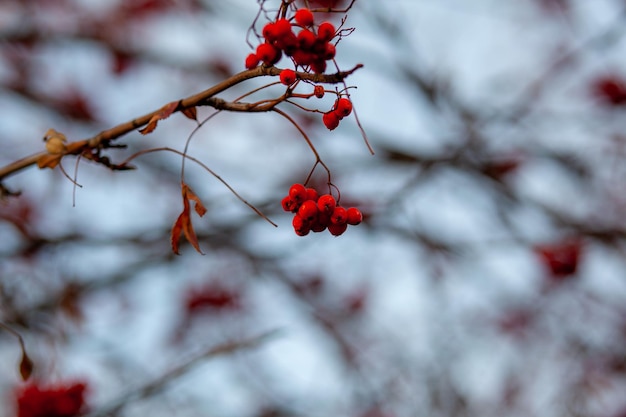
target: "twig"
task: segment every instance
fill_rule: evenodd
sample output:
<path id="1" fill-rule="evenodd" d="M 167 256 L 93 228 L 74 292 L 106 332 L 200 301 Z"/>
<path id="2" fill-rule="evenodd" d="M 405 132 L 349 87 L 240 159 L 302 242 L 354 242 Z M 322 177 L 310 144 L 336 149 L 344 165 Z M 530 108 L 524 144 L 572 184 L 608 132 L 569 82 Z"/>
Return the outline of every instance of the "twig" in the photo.
<path id="1" fill-rule="evenodd" d="M 111 404 L 100 409 L 84 415 L 84 417 L 102 417 L 116 415 L 123 408 L 132 402 L 147 398 L 165 389 L 169 383 L 170 384 L 190 371 L 204 361 L 210 359 L 257 347 L 269 339 L 278 336 L 279 330 L 273 330 L 254 337 L 238 341 L 228 342 L 211 347 L 200 352 L 194 355 L 179 365 L 166 372 L 154 380 L 132 390 L 116 400 Z"/>

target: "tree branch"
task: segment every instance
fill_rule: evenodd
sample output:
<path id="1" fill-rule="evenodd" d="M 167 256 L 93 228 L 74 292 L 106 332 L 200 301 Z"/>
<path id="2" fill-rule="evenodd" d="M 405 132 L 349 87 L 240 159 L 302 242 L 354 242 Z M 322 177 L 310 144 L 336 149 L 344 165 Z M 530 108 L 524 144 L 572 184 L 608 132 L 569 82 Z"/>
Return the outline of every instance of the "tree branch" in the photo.
<path id="1" fill-rule="evenodd" d="M 245 112 L 260 112 L 272 110 L 276 103 L 271 102 L 261 106 L 248 103 L 229 103 L 214 96 L 242 82 L 261 76 L 278 76 L 283 69 L 275 67 L 260 66 L 250 70 L 243 71 L 199 93 L 180 100 L 172 113 L 178 112 L 198 106 L 203 106 L 207 105 L 222 110 Z M 103 131 L 90 138 L 68 143 L 65 151 L 61 156 L 82 154 L 89 150 L 95 150 L 105 148 L 107 143 L 148 124 L 162 110 L 160 108 L 149 113 Z M 297 76 L 301 79 L 315 83 L 334 84 L 341 82 L 354 72 L 362 67 L 362 64 L 357 64 L 353 69 L 332 74 L 316 74 L 305 72 L 298 72 Z M 0 168 L 0 181 L 24 169 L 36 164 L 43 157 L 49 154 L 45 151 L 20 159 Z"/>

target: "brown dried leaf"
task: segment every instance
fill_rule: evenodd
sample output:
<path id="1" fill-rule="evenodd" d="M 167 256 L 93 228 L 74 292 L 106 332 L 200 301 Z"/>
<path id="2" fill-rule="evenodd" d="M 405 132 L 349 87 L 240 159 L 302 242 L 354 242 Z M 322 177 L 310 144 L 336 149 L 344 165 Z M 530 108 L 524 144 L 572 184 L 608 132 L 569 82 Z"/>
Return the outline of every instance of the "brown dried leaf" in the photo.
<path id="1" fill-rule="evenodd" d="M 41 156 L 37 159 L 37 164 L 40 169 L 46 168 L 50 168 L 52 169 L 56 167 L 60 162 L 62 157 L 63 157 L 63 154 L 55 154 L 57 155 L 50 154 L 46 154 Z"/>
<path id="2" fill-rule="evenodd" d="M 183 110 L 182 113 L 188 118 L 192 120 L 197 121 L 197 114 L 196 107 L 191 107 Z"/>
<path id="3" fill-rule="evenodd" d="M 164 106 L 155 114 L 151 118 L 145 128 L 139 130 L 140 133 L 145 135 L 150 133 L 155 130 L 157 125 L 158 121 L 168 118 L 177 108 L 179 104 L 179 101 L 175 101 L 169 103 Z"/>
<path id="4" fill-rule="evenodd" d="M 181 232 L 198 253 L 204 254 L 199 247 L 199 243 L 192 224 L 190 214 L 190 200 L 195 201 L 195 210 L 199 216 L 203 216 L 207 210 L 200 200 L 187 185 L 183 183 L 181 193 L 182 191 L 183 203 L 183 210 L 174 224 L 171 233 L 171 241 L 172 249 L 175 254 L 179 254 L 179 240 L 180 242 Z"/>

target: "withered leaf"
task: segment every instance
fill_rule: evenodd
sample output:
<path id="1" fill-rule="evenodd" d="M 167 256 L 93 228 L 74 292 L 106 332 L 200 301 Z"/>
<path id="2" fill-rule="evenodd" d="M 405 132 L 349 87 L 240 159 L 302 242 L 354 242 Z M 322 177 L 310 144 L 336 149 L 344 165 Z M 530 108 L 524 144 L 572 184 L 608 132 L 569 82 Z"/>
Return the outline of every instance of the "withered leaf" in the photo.
<path id="1" fill-rule="evenodd" d="M 52 169 L 56 167 L 59 163 L 61 159 L 63 156 L 63 154 L 47 154 L 40 156 L 37 160 L 37 164 L 40 169 L 46 168 L 50 168 Z"/>
<path id="2" fill-rule="evenodd" d="M 204 254 L 200 249 L 198 240 L 191 221 L 190 204 L 190 200 L 193 200 L 195 204 L 194 208 L 197 214 L 201 217 L 208 211 L 202 203 L 198 196 L 183 182 L 181 191 L 183 199 L 183 210 L 174 224 L 171 233 L 171 241 L 172 249 L 175 254 L 179 254 L 179 245 L 181 234 L 184 234 L 185 237 L 198 253 Z"/>
<path id="3" fill-rule="evenodd" d="M 179 101 L 175 101 L 167 104 L 160 109 L 157 113 L 152 116 L 147 125 L 142 129 L 138 131 L 144 135 L 148 134 L 155 130 L 159 120 L 162 120 L 167 118 L 175 111 L 179 104 Z"/>
<path id="4" fill-rule="evenodd" d="M 197 121 L 197 114 L 196 107 L 191 107 L 183 110 L 182 113 L 188 118 L 192 120 Z"/>

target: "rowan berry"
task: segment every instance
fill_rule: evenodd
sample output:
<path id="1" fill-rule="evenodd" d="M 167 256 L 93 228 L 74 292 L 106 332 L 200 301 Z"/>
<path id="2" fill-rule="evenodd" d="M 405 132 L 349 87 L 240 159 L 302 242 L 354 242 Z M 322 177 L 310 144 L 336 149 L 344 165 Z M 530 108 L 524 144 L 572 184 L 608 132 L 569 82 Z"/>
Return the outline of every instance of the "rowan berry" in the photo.
<path id="1" fill-rule="evenodd" d="M 282 207 L 284 211 L 293 212 L 297 211 L 299 207 L 299 205 L 295 199 L 289 195 L 283 198 L 281 202 Z"/>
<path id="2" fill-rule="evenodd" d="M 277 39 L 279 39 L 287 35 L 292 32 L 291 24 L 287 19 L 281 18 L 276 21 L 275 24 Z"/>
<path id="3" fill-rule="evenodd" d="M 327 65 L 325 60 L 321 59 L 315 59 L 310 63 L 310 67 L 313 72 L 317 74 L 321 74 L 325 72 Z"/>
<path id="4" fill-rule="evenodd" d="M 290 187 L 289 192 L 289 196 L 293 199 L 299 204 L 305 201 L 306 201 L 307 193 L 306 188 L 304 185 L 300 184 L 294 184 Z"/>
<path id="5" fill-rule="evenodd" d="M 317 217 L 316 218 L 312 223 L 311 221 L 311 231 L 318 233 L 324 231 L 327 227 L 330 221 L 330 219 L 329 215 L 325 214 L 326 213 L 319 212 Z"/>
<path id="6" fill-rule="evenodd" d="M 309 187 L 310 188 L 306 188 L 307 194 L 307 200 L 312 200 L 315 202 L 317 202 L 319 196 L 317 191 L 313 188 Z"/>
<path id="7" fill-rule="evenodd" d="M 353 108 L 352 104 L 350 100 L 342 97 L 337 100 L 334 107 L 336 114 L 342 118 L 347 116 L 351 114 Z"/>
<path id="8" fill-rule="evenodd" d="M 318 208 L 320 212 L 329 215 L 331 215 L 336 207 L 336 201 L 334 197 L 330 194 L 326 194 L 319 197 L 317 201 Z"/>
<path id="9" fill-rule="evenodd" d="M 332 216 L 331 214 L 330 220 L 331 224 L 347 224 L 347 211 L 344 207 L 337 206 L 333 211 Z"/>
<path id="10" fill-rule="evenodd" d="M 303 29 L 297 34 L 298 46 L 302 49 L 307 50 L 307 51 L 312 49 L 317 39 L 314 33 L 307 29 Z"/>
<path id="11" fill-rule="evenodd" d="M 322 118 L 324 125 L 331 131 L 338 127 L 340 120 L 339 116 L 333 111 L 331 111 L 324 114 Z"/>
<path id="12" fill-rule="evenodd" d="M 289 86 L 293 84 L 296 80 L 296 73 L 294 70 L 290 69 L 285 69 L 281 71 L 280 76 L 280 80 L 282 84 Z"/>
<path id="13" fill-rule="evenodd" d="M 260 61 L 258 57 L 255 53 L 250 53 L 246 58 L 245 63 L 245 67 L 248 69 L 253 69 L 257 67 Z"/>
<path id="14" fill-rule="evenodd" d="M 314 93 L 315 97 L 319 98 L 323 98 L 325 93 L 325 90 L 323 86 L 321 85 L 315 85 L 314 88 Z"/>
<path id="15" fill-rule="evenodd" d="M 333 59 L 335 57 L 336 53 L 336 48 L 334 44 L 330 43 L 326 43 L 324 48 L 323 57 L 324 59 L 329 60 Z"/>
<path id="16" fill-rule="evenodd" d="M 297 23 L 301 26 L 305 27 L 312 26 L 314 23 L 314 16 L 312 12 L 307 8 L 302 8 L 297 10 L 294 17 L 295 17 L 296 24 Z"/>
<path id="17" fill-rule="evenodd" d="M 276 40 L 278 37 L 278 31 L 275 22 L 269 22 L 262 28 L 262 33 L 264 37 L 268 42 L 272 42 Z"/>
<path id="18" fill-rule="evenodd" d="M 315 220 L 317 216 L 318 212 L 318 208 L 316 203 L 312 200 L 308 200 L 303 202 L 298 210 L 298 216 L 309 222 L 311 222 Z"/>
<path id="19" fill-rule="evenodd" d="M 361 223 L 363 219 L 363 215 L 359 209 L 354 207 L 351 207 L 347 209 L 347 224 L 352 225 L 357 225 Z"/>
<path id="20" fill-rule="evenodd" d="M 304 219 L 298 215 L 295 215 L 292 221 L 292 225 L 297 235 L 302 236 L 306 236 L 310 231 L 311 230 L 308 222 Z"/>
<path id="21" fill-rule="evenodd" d="M 335 35 L 335 28 L 333 24 L 329 22 L 324 22 L 319 25 L 318 29 L 317 34 L 318 39 L 323 40 L 321 41 L 327 42 L 331 40 Z"/>
<path id="22" fill-rule="evenodd" d="M 335 236 L 339 236 L 345 232 L 348 226 L 348 224 L 347 223 L 339 224 L 332 224 L 332 223 L 328 225 L 328 229 L 331 234 Z"/>
<path id="23" fill-rule="evenodd" d="M 314 57 L 314 55 L 309 52 L 299 49 L 297 49 L 292 55 L 294 62 L 298 65 L 302 66 L 306 66 L 310 65 L 313 61 Z"/>
<path id="24" fill-rule="evenodd" d="M 281 56 L 281 51 L 272 45 L 268 43 L 263 43 L 258 46 L 256 50 L 256 54 L 261 61 L 266 65 L 269 66 L 273 65 L 279 61 Z"/>

